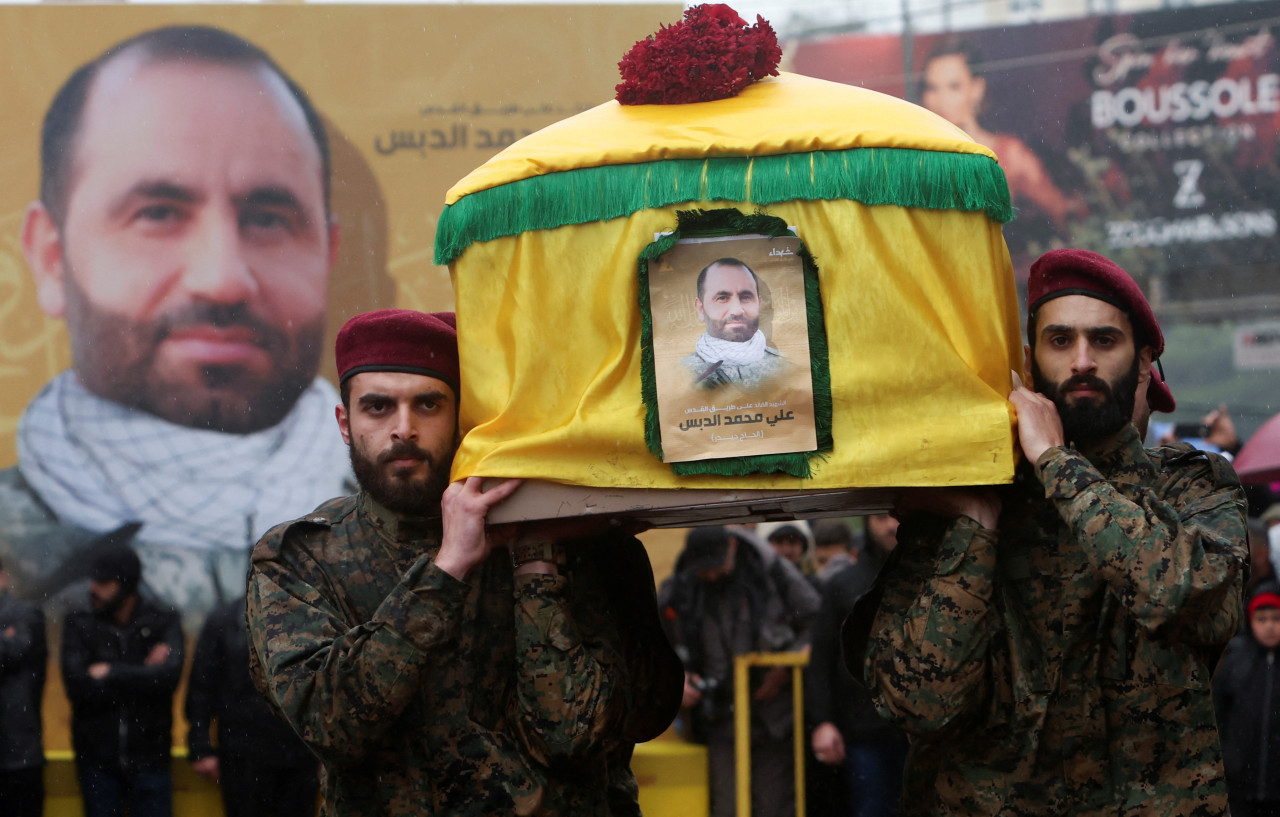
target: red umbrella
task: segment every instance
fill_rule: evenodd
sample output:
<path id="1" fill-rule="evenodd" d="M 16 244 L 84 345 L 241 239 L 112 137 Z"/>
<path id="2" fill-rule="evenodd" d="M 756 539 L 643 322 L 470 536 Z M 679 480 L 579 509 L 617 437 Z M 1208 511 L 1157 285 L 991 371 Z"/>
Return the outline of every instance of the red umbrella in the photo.
<path id="1" fill-rule="evenodd" d="M 1280 481 L 1280 413 L 1265 422 L 1250 438 L 1237 455 L 1233 464 L 1237 473 L 1243 482 L 1255 484 Z"/>

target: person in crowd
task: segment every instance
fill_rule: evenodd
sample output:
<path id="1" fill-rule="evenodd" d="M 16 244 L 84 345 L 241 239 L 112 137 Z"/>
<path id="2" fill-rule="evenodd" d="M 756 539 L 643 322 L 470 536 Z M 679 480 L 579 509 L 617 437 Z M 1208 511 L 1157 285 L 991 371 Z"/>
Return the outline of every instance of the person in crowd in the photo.
<path id="1" fill-rule="evenodd" d="M 813 559 L 813 539 L 809 523 L 803 520 L 796 520 L 788 522 L 761 524 L 756 529 L 756 533 L 762 536 L 779 556 L 789 562 L 812 582 L 816 583 L 816 566 Z"/>
<path id="2" fill-rule="evenodd" d="M 1225 402 L 1204 416 L 1195 432 L 1180 437 L 1178 425 L 1169 425 L 1160 439 L 1160 444 L 1167 444 L 1183 439 L 1198 448 L 1221 454 L 1230 461 L 1240 449 L 1242 445 Z"/>
<path id="3" fill-rule="evenodd" d="M 897 545 L 898 539 L 899 520 L 891 513 L 875 513 L 864 518 L 865 529 L 865 542 L 862 555 L 868 560 L 865 568 L 871 578 L 875 578 L 885 561 Z"/>
<path id="4" fill-rule="evenodd" d="M 317 375 L 324 335 L 328 277 L 336 255 L 338 228 L 329 210 L 329 145 L 321 119 L 306 95 L 263 50 L 230 33 L 203 26 L 174 26 L 147 31 L 112 47 L 74 72 L 57 93 L 43 118 L 40 197 L 29 206 L 21 230 L 21 245 L 44 313 L 67 321 L 72 363 L 33 399 L 18 422 L 16 467 L 0 472 L 0 556 L 8 557 L 16 594 L 42 600 L 66 588 L 74 597 L 95 549 L 125 540 L 141 556 L 149 588 L 195 622 L 219 601 L 239 595 L 251 545 L 268 528 L 348 489 L 350 474 L 345 448 L 329 417 L 337 392 Z"/>
<path id="5" fill-rule="evenodd" d="M 803 651 L 807 648 L 819 603 L 817 592 L 797 569 L 746 529 L 715 526 L 691 529 L 673 572 L 659 591 L 659 603 L 673 643 L 685 662 L 683 706 L 688 710 L 696 740 L 707 744 L 712 817 L 730 817 L 736 813 L 734 702 L 734 657 L 753 652 Z M 751 728 L 751 813 L 773 817 L 795 815 L 795 778 L 791 668 L 780 666 L 750 670 Z"/>
<path id="6" fill-rule="evenodd" d="M 828 518 L 815 520 L 810 524 L 814 541 L 813 560 L 817 578 L 820 584 L 826 582 L 833 575 L 845 567 L 854 563 L 858 557 L 858 541 L 852 528 L 849 523 L 841 519 Z"/>
<path id="7" fill-rule="evenodd" d="M 1250 560 L 1250 568 L 1246 588 L 1246 595 L 1251 597 L 1253 592 L 1259 585 L 1276 580 L 1276 574 L 1270 559 L 1270 549 L 1266 525 L 1260 519 L 1250 518 L 1247 525 Z"/>
<path id="8" fill-rule="evenodd" d="M 846 669 L 841 658 L 841 626 L 859 599 L 872 587 L 883 564 L 897 545 L 897 520 L 887 513 L 865 517 L 866 541 L 859 560 L 838 571 L 822 587 L 821 603 L 814 629 L 805 692 L 806 708 L 814 726 L 809 742 L 816 761 L 838 770 L 843 797 L 840 806 L 827 813 L 849 817 L 892 817 L 896 814 L 907 750 L 907 737 L 901 729 L 880 717 L 866 691 Z"/>
<path id="9" fill-rule="evenodd" d="M 86 817 L 166 817 L 172 814 L 171 746 L 173 700 L 183 665 L 183 639 L 178 614 L 140 595 L 141 564 L 138 555 L 124 545 L 98 551 L 90 567 L 90 608 L 71 612 L 65 621 L 61 653 L 63 681 L 71 704 L 71 732 L 79 785 Z"/>
<path id="10" fill-rule="evenodd" d="M 518 480 L 484 487 L 479 476 L 449 484 L 450 465 L 458 442 L 459 357 L 454 315 L 384 309 L 355 316 L 338 333 L 336 355 L 342 398 L 336 416 L 361 488 L 359 494 L 329 501 L 306 516 L 273 528 L 254 549 L 248 581 L 249 662 L 254 683 L 322 761 L 323 814 L 347 817 L 447 814 L 456 817 L 499 814 L 580 815 L 638 814 L 636 782 L 629 765 L 633 744 L 662 734 L 677 713 L 683 683 L 680 663 L 660 628 L 649 559 L 639 541 L 619 532 L 591 533 L 563 523 L 488 530 L 487 511 L 518 488 Z"/>
<path id="11" fill-rule="evenodd" d="M 867 681 L 878 711 L 913 736 L 902 801 L 902 814 L 1182 815 L 1227 813 L 1227 793 L 1209 683 L 1213 659 L 1238 629 L 1247 554 L 1244 493 L 1226 460 L 1183 444 L 1145 450 L 1130 419 L 1153 362 L 1164 350 L 1163 334 L 1141 290 L 1119 266 L 1094 252 L 1062 249 L 1045 254 L 1030 269 L 1026 387 L 1017 382 L 1009 398 L 1017 411 L 1017 436 L 1024 458 L 1009 489 L 947 489 L 903 494 L 898 544 L 878 583 L 845 623 L 846 662 Z"/>
<path id="12" fill-rule="evenodd" d="M 43 814 L 45 761 L 42 742 L 42 699 L 46 675 L 47 647 L 44 615 L 37 605 L 16 599 L 8 590 L 9 575 L 0 562 L 0 813 L 9 817 L 39 817 Z"/>
<path id="13" fill-rule="evenodd" d="M 1248 628 L 1232 640 L 1213 678 L 1213 690 L 1232 817 L 1280 817 L 1280 668 L 1277 664 L 1277 650 L 1280 646 L 1280 586 L 1271 581 L 1258 586 L 1250 598 L 1247 608 Z"/>
<path id="14" fill-rule="evenodd" d="M 225 817 L 312 817 L 316 813 L 320 767 L 315 756 L 255 689 L 249 673 L 249 650 L 245 617 L 246 601 L 244 597 L 220 605 L 206 619 L 197 641 L 186 692 L 185 713 L 188 724 L 188 758 L 197 774 L 219 783 Z M 216 744 L 212 740 L 216 724 Z"/>
<path id="15" fill-rule="evenodd" d="M 1268 543 L 1269 562 L 1273 573 L 1280 569 L 1280 501 L 1267 506 L 1258 518 L 1265 527 Z"/>

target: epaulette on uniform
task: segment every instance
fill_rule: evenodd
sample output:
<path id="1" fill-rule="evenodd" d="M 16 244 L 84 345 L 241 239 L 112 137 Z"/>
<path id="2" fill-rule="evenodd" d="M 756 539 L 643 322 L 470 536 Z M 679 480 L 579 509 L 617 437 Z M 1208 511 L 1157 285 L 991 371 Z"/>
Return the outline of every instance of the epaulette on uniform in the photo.
<path id="1" fill-rule="evenodd" d="M 328 530 L 338 525 L 355 511 L 357 504 L 357 496 L 347 496 L 329 500 L 323 503 L 310 513 L 302 517 L 279 524 L 268 530 L 254 548 L 254 556 L 255 560 L 265 555 L 275 555 L 279 553 L 283 542 L 292 536 L 305 535 L 315 530 Z"/>
<path id="2" fill-rule="evenodd" d="M 1185 441 L 1175 441 L 1149 450 L 1150 454 L 1158 460 L 1159 466 L 1163 469 L 1188 465 L 1198 460 L 1208 466 L 1215 484 L 1224 487 L 1235 487 L 1240 485 L 1239 478 L 1229 461 L 1224 457 L 1218 454 L 1197 449 Z"/>

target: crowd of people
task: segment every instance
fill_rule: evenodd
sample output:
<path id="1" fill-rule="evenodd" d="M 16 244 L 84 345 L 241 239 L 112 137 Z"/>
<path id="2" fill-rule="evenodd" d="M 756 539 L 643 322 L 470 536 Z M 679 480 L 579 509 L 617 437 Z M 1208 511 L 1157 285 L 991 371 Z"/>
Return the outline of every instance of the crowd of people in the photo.
<path id="1" fill-rule="evenodd" d="M 685 737 L 707 745 L 712 815 L 736 814 L 735 746 L 750 740 L 752 813 L 794 815 L 796 779 L 807 777 L 809 815 L 913 815 L 956 811 L 1093 814 L 1226 814 L 1267 815 L 1279 810 L 1280 696 L 1273 660 L 1280 641 L 1280 596 L 1269 542 L 1280 529 L 1280 506 L 1245 492 L 1228 463 L 1241 444 L 1225 406 L 1205 417 L 1195 446 L 1169 437 L 1149 442 L 1150 414 L 1177 405 L 1157 366 L 1164 336 L 1142 293 L 1122 269 L 1097 254 L 1065 249 L 1045 255 L 1031 271 L 1027 369 L 1012 393 L 1023 460 L 1012 486 L 903 490 L 894 510 L 855 523 L 838 519 L 692 528 L 671 575 L 656 590 L 644 547 L 622 531 L 562 522 L 491 529 L 485 515 L 519 483 L 447 482 L 457 437 L 458 351 L 453 315 L 389 309 L 355 316 L 338 335 L 339 425 L 360 490 L 268 531 L 253 550 L 246 595 L 212 611 L 197 639 L 185 703 L 190 761 L 195 772 L 220 783 L 227 815 L 336 814 L 411 814 L 425 803 L 445 814 L 638 814 L 631 750 L 678 720 Z M 94 551 L 86 597 L 64 619 L 58 657 L 70 708 L 77 777 L 88 817 L 171 815 L 173 708 L 186 650 L 179 612 L 143 591 L 143 562 L 131 547 L 115 542 Z M 41 699 L 48 651 L 41 609 L 12 595 L 0 569 L 0 810 L 17 815 L 42 813 Z M 803 712 L 793 711 L 790 667 L 755 667 L 749 673 L 750 733 L 735 730 L 734 657 L 771 651 L 807 654 Z M 807 768 L 795 768 L 792 740 L 796 718 L 805 721 Z"/>
<path id="2" fill-rule="evenodd" d="M 217 29 L 182 27 L 149 32 L 109 50 L 66 81 L 45 121 L 41 199 L 27 212 L 22 243 L 48 314 L 69 317 L 74 365 L 34 400 L 19 429 L 19 465 L 0 476 L 0 815 L 40 815 L 44 799 L 41 707 L 52 643 L 68 699 L 77 777 L 87 817 L 172 815 L 173 702 L 187 664 L 188 759 L 196 773 L 219 782 L 229 817 L 327 815 L 639 814 L 632 750 L 678 721 L 686 737 L 706 745 L 714 817 L 736 813 L 735 745 L 750 740 L 752 813 L 794 817 L 796 776 L 806 776 L 812 816 L 965 813 L 1171 815 L 1280 815 L 1280 589 L 1275 572 L 1280 512 L 1271 495 L 1246 495 L 1228 462 L 1240 443 L 1225 407 L 1206 416 L 1199 442 L 1146 438 L 1150 414 L 1176 405 L 1158 366 L 1165 338 L 1146 298 L 1126 272 L 1094 252 L 1053 250 L 1031 268 L 1026 368 L 1010 394 L 1023 461 L 1011 486 L 904 490 L 892 515 L 692 529 L 672 574 L 657 588 L 645 548 L 625 529 L 574 522 L 490 528 L 486 516 L 519 482 L 447 481 L 459 434 L 460 370 L 454 316 L 388 309 L 354 316 L 336 337 L 337 391 L 318 376 L 328 274 L 338 232 L 328 210 L 329 158 L 324 128 L 306 96 L 260 49 Z M 759 652 L 807 653 L 802 712 L 794 711 L 791 669 L 779 665 L 750 671 L 750 733 L 735 732 L 734 657 Z M 955 90 L 974 134 L 983 85 L 959 52 L 938 53 L 925 80 L 938 106 Z M 185 155 L 142 149 L 120 133 L 142 120 L 200 129 L 202 151 L 186 131 L 155 136 Z M 183 287 L 150 293 L 147 262 L 189 264 Z M 214 235 L 236 237 L 240 261 L 201 266 Z M 37 598 L 56 599 L 61 634 L 51 643 Z M 803 718 L 808 767 L 795 768 L 791 736 Z M 219 110 L 259 121 L 251 145 Z M 23 574 L 24 597 L 10 591 L 6 566 Z M 183 623 L 201 622 L 190 659 Z"/>

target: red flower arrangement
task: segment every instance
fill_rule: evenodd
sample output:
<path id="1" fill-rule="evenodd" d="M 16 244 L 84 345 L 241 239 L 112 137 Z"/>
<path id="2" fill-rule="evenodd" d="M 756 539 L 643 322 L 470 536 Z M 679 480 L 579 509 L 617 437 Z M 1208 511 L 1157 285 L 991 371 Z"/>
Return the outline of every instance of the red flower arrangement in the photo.
<path id="1" fill-rule="evenodd" d="M 637 42 L 618 63 L 623 82 L 616 86 L 616 100 L 623 105 L 659 104 L 679 104 L 723 99 L 737 95 L 747 85 L 768 75 L 776 76 L 782 54 L 774 29 L 758 14 L 756 25 L 750 26 L 729 6 L 722 4 L 702 4 L 685 10 L 683 20 L 671 26 L 661 26 L 657 33 Z"/>

